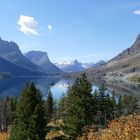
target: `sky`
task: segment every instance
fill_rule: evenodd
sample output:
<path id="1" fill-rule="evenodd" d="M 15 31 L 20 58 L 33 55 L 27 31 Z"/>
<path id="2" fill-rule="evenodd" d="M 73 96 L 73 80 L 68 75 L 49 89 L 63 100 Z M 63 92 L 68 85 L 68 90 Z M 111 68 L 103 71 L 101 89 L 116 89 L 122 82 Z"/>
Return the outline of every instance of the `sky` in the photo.
<path id="1" fill-rule="evenodd" d="M 131 46 L 140 32 L 140 0 L 116 0 L 118 1 L 112 0 L 0 0 L 0 37 L 5 40 L 11 41 L 11 40 L 17 43 L 23 53 L 33 50 L 43 51 L 47 52 L 49 57 L 52 62 L 58 62 L 64 60 L 70 61 L 76 59 L 82 62 L 96 62 L 100 60 L 108 60 L 112 58 L 123 50 Z"/>

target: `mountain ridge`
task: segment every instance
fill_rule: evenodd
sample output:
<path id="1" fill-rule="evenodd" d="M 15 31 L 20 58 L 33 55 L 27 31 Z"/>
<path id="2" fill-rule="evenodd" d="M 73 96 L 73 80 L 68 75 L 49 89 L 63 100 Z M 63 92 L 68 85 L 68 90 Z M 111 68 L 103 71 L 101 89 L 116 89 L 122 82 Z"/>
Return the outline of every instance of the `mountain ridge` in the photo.
<path id="1" fill-rule="evenodd" d="M 1 57 L 6 60 L 19 66 L 33 71 L 38 71 L 43 72 L 39 67 L 31 62 L 25 57 L 23 55 L 19 48 L 19 47 L 15 42 L 11 41 L 9 41 L 11 42 L 7 41 L 0 39 L 0 57 Z"/>
<path id="2" fill-rule="evenodd" d="M 94 77 L 104 77 L 108 78 L 109 77 L 113 77 L 111 78 L 117 77 L 123 79 L 121 78 L 126 78 L 130 76 L 138 73 L 140 74 L 140 42 L 140 33 L 136 38 L 136 39 L 132 45 L 128 48 L 127 48 L 120 53 L 116 56 L 104 64 L 98 67 L 86 70 L 86 72 L 88 75 L 92 75 Z"/>

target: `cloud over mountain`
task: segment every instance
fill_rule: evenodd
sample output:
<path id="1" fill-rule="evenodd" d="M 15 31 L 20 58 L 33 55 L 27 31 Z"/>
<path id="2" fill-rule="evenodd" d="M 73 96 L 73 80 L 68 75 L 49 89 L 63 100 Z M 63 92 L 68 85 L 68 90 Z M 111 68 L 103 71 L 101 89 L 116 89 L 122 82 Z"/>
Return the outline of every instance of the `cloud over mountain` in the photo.
<path id="1" fill-rule="evenodd" d="M 20 15 L 19 20 L 18 19 L 17 23 L 19 26 L 19 30 L 25 34 L 28 35 L 38 35 L 37 28 L 38 23 L 37 22 L 34 18 L 35 17 L 28 16 Z"/>

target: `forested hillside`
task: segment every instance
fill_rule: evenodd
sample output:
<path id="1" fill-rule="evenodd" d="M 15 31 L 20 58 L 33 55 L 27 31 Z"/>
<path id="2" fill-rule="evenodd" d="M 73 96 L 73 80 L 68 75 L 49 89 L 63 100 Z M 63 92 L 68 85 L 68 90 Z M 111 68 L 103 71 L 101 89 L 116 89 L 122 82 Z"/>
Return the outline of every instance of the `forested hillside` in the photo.
<path id="1" fill-rule="evenodd" d="M 83 74 L 75 80 L 74 84 L 69 86 L 67 93 L 63 94 L 62 98 L 58 101 L 53 100 L 53 95 L 50 88 L 47 96 L 45 100 L 43 99 L 40 91 L 35 87 L 34 83 L 27 84 L 23 90 L 19 99 L 9 97 L 0 100 L 0 131 L 7 133 L 10 140 L 23 140 L 27 139 L 34 140 L 56 139 L 65 140 L 88 140 L 96 139 L 98 140 L 110 138 L 108 139 L 126 140 L 124 139 L 132 140 L 139 137 L 140 131 L 140 120 L 139 115 L 140 111 L 139 108 L 138 99 L 134 96 L 119 96 L 115 95 L 115 90 L 113 93 L 109 93 L 103 83 L 99 89 L 92 92 L 92 85 L 87 79 L 87 75 Z M 50 87 L 54 85 L 51 83 Z M 5 133 L 2 134 L 5 136 Z"/>

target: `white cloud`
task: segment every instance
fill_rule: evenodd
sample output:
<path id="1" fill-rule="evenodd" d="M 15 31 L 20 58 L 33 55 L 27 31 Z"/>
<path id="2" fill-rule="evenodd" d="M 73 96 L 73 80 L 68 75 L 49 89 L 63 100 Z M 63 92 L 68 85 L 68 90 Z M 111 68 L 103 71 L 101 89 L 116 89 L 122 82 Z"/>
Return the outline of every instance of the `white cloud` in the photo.
<path id="1" fill-rule="evenodd" d="M 48 30 L 51 31 L 53 30 L 51 29 L 53 29 L 51 25 L 48 25 Z"/>
<path id="2" fill-rule="evenodd" d="M 140 9 L 137 10 L 136 11 L 135 9 L 134 14 L 139 15 L 140 15 Z"/>
<path id="3" fill-rule="evenodd" d="M 36 31 L 38 23 L 36 22 L 38 21 L 35 21 L 34 17 L 26 16 L 22 15 L 21 14 L 17 23 L 19 26 L 19 30 L 25 34 L 28 35 L 38 35 L 38 32 Z"/>

